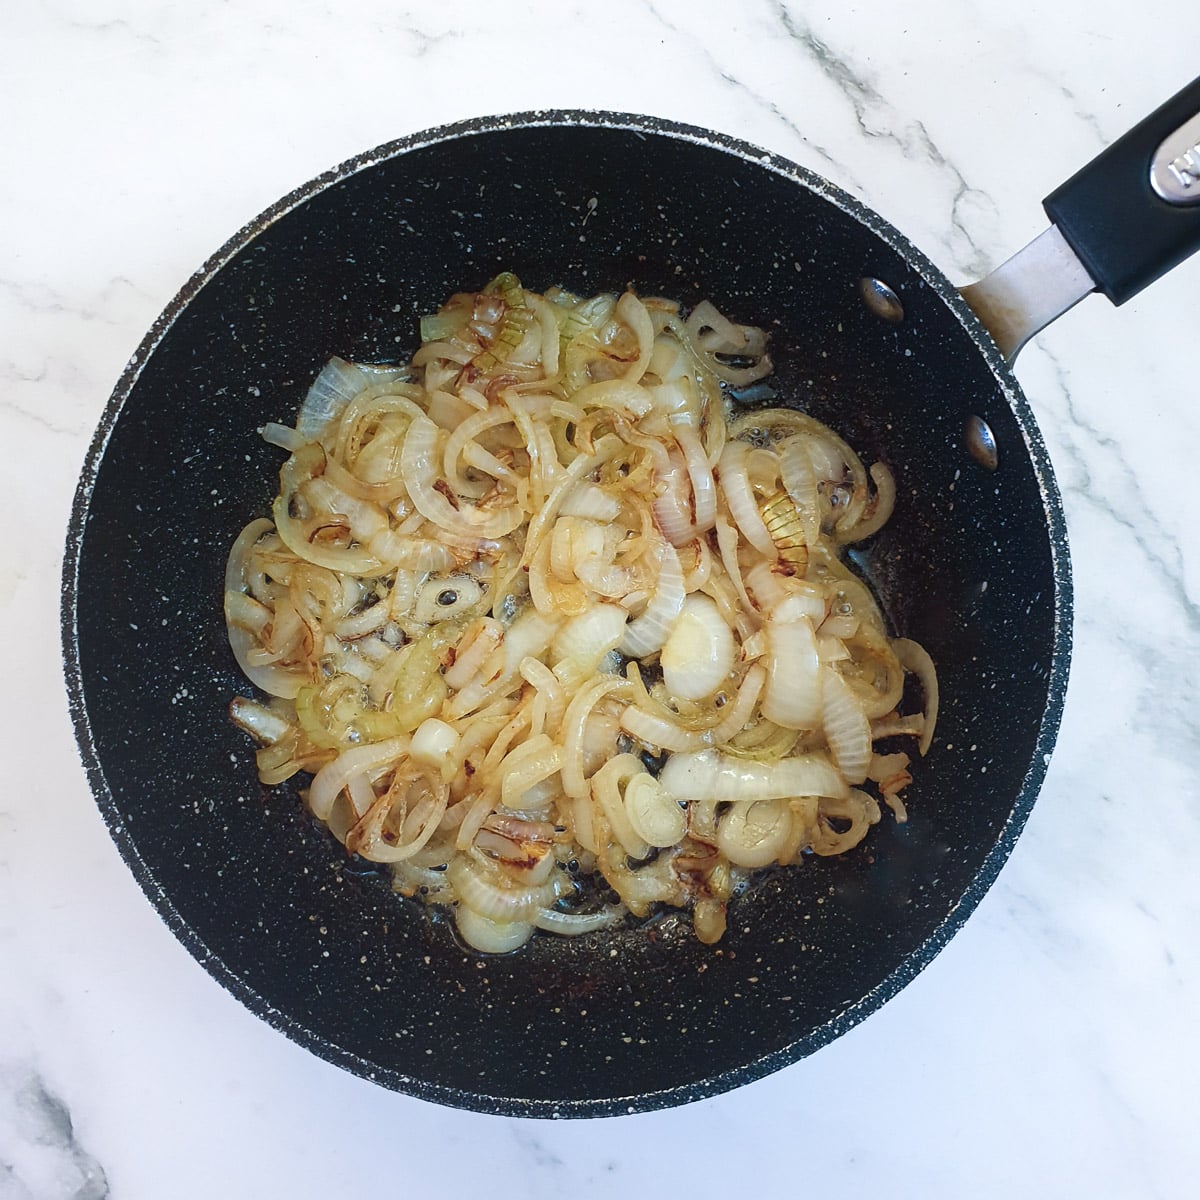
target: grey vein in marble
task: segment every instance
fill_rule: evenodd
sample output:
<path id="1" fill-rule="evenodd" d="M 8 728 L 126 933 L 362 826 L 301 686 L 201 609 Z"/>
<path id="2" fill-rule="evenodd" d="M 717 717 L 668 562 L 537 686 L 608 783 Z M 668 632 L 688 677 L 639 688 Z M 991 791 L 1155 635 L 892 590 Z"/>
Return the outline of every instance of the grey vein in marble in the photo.
<path id="1" fill-rule="evenodd" d="M 959 169 L 945 156 L 920 119 L 910 117 L 902 123 L 896 110 L 867 78 L 849 60 L 820 39 L 806 22 L 793 14 L 786 4 L 776 0 L 775 15 L 786 34 L 821 71 L 850 104 L 859 129 L 868 138 L 885 140 L 895 145 L 906 158 L 923 157 L 950 176 L 955 188 L 950 211 L 950 223 L 969 251 L 968 257 L 957 264 L 968 274 L 981 278 L 995 266 L 991 256 L 980 247 L 962 215 L 968 202 L 994 210 L 994 204 L 987 194 L 969 184 Z"/>
<path id="2" fill-rule="evenodd" d="M 1054 353 L 1044 347 L 1039 349 L 1052 368 L 1061 393 L 1067 418 L 1059 430 L 1068 436 L 1061 442 L 1061 449 L 1070 455 L 1072 464 L 1081 474 L 1081 483 L 1063 485 L 1063 493 L 1078 497 L 1099 510 L 1104 516 L 1126 529 L 1166 586 L 1191 631 L 1200 637 L 1200 606 L 1188 595 L 1182 576 L 1183 567 L 1180 547 L 1158 520 L 1141 483 L 1125 458 L 1119 440 L 1094 426 L 1079 412 L 1069 384 L 1067 371 Z M 1140 519 L 1135 523 L 1128 514 L 1111 503 L 1093 485 L 1093 476 L 1078 435 L 1104 453 L 1121 477 Z M 1147 534 L 1153 535 L 1159 545 L 1152 545 Z M 1169 560 L 1167 552 L 1168 548 L 1174 552 Z"/>
<path id="3" fill-rule="evenodd" d="M 98 1160 L 79 1143 L 68 1107 L 33 1069 L 25 1065 L 10 1064 L 0 1068 L 0 1195 L 6 1200 L 104 1200 L 111 1195 L 106 1174 Z"/>
<path id="4" fill-rule="evenodd" d="M 838 172 L 849 185 L 858 188 L 859 184 L 847 167 L 822 145 L 813 141 L 778 104 L 752 87 L 734 74 L 716 59 L 708 45 L 691 34 L 689 30 L 673 24 L 655 4 L 647 2 L 646 7 L 653 17 L 675 36 L 687 38 L 721 81 L 749 98 L 754 105 L 768 112 L 802 143 L 808 147 L 831 168 Z"/>
<path id="5" fill-rule="evenodd" d="M 547 1146 L 538 1134 L 538 1130 L 529 1122 L 522 1120 L 513 1120 L 510 1125 L 511 1133 L 519 1149 L 530 1163 L 540 1168 L 549 1168 L 561 1171 L 565 1165 L 564 1161 Z"/>

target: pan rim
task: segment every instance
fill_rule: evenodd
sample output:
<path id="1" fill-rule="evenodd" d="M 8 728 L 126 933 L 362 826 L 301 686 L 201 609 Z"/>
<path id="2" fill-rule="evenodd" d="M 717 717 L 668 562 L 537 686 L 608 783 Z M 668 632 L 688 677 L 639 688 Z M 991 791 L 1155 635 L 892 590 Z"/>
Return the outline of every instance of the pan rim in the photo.
<path id="1" fill-rule="evenodd" d="M 159 315 L 124 368 L 106 404 L 90 444 L 73 498 L 63 559 L 61 629 L 68 706 L 89 787 L 119 853 L 162 920 L 191 956 L 226 990 L 276 1030 L 328 1062 L 384 1086 L 424 1100 L 492 1115 L 539 1117 L 600 1117 L 661 1110 L 723 1093 L 792 1065 L 843 1034 L 891 999 L 925 968 L 963 925 L 998 876 L 1025 825 L 1044 780 L 1062 717 L 1070 665 L 1073 595 L 1065 513 L 1049 456 L 1030 404 L 990 336 L 940 268 L 884 217 L 825 178 L 779 155 L 732 136 L 664 118 L 599 109 L 547 109 L 472 118 L 416 132 L 355 155 L 297 187 L 241 227 L 194 272 Z M 265 229 L 311 199 L 355 174 L 425 147 L 464 138 L 548 126 L 627 131 L 639 136 L 663 136 L 726 153 L 786 178 L 841 208 L 906 260 L 958 320 L 984 358 L 1018 424 L 1034 472 L 1047 523 L 1054 588 L 1053 646 L 1047 681 L 1048 698 L 1028 770 L 1000 833 L 962 895 L 931 933 L 869 992 L 826 1023 L 780 1048 L 707 1078 L 634 1095 L 555 1101 L 463 1090 L 384 1068 L 330 1041 L 278 1007 L 234 972 L 186 922 L 142 856 L 110 787 L 91 732 L 79 643 L 79 571 L 92 496 L 110 438 L 147 362 L 195 296 Z"/>

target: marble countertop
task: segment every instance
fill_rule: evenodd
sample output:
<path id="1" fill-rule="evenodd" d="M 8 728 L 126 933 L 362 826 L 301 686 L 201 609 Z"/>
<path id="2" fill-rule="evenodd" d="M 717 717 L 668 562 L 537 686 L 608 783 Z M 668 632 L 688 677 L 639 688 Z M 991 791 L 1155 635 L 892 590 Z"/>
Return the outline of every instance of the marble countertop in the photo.
<path id="1" fill-rule="evenodd" d="M 1075 659 L 1060 740 L 1040 801 L 1009 863 L 966 927 L 918 978 L 880 1011 L 811 1058 L 741 1090 L 682 1109 L 623 1119 L 550 1123 L 456 1112 L 381 1090 L 314 1057 L 241 1008 L 172 938 L 125 868 L 94 806 L 75 747 L 60 671 L 58 611 L 62 546 L 75 482 L 94 428 L 119 373 L 159 311 L 210 252 L 278 196 L 360 150 L 451 119 L 542 107 L 603 107 L 672 117 L 748 139 L 824 174 L 884 214 L 961 283 L 991 268 L 1045 227 L 1040 201 L 1061 180 L 1200 71 L 1200 7 L 1159 0 L 1127 6 L 1083 0 L 901 4 L 685 0 L 408 5 L 265 0 L 197 6 L 58 0 L 2 8 L 0 89 L 0 436 L 7 531 L 0 543 L 0 599 L 9 682 L 2 694 L 5 758 L 15 769 L 0 798 L 0 1198 L 62 1200 L 420 1194 L 615 1195 L 667 1187 L 703 1197 L 788 1186 L 821 1196 L 1178 1197 L 1196 1195 L 1200 1155 L 1191 1106 L 1200 1069 L 1200 803 L 1198 726 L 1187 699 L 1200 676 L 1200 547 L 1190 486 L 1200 429 L 1195 380 L 1200 260 L 1185 265 L 1119 311 L 1092 297 L 1038 338 L 1017 364 L 1063 486 L 1076 582 Z"/>

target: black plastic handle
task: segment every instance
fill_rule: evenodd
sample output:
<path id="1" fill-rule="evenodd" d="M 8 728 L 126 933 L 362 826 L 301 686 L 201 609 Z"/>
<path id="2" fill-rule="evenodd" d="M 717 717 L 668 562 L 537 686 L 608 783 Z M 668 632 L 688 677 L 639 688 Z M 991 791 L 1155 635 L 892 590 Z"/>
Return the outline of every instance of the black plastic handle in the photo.
<path id="1" fill-rule="evenodd" d="M 1200 112 L 1200 78 L 1196 79 L 1047 197 L 1043 207 L 1106 296 L 1116 305 L 1124 303 L 1200 247 L 1200 204 L 1170 204 L 1154 191 L 1150 180 L 1151 161 L 1162 142 Z"/>

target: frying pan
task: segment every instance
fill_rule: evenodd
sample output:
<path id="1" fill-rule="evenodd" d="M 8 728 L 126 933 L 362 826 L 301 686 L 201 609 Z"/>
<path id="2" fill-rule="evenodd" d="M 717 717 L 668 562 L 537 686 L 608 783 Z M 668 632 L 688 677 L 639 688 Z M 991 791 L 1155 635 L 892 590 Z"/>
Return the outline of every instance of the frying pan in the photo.
<path id="1" fill-rule="evenodd" d="M 336 168 L 277 203 L 212 256 L 159 318 L 119 381 L 90 449 L 70 522 L 64 576 L 63 630 L 69 697 L 87 776 L 116 845 L 159 913 L 202 966 L 252 1010 L 308 1049 L 379 1084 L 449 1105 L 514 1115 L 593 1116 L 663 1108 L 729 1089 L 800 1059 L 877 1009 L 928 963 L 975 907 L 1011 850 L 1041 785 L 1059 722 L 1068 670 L 1071 597 L 1064 519 L 1050 464 L 1030 410 L 1006 362 L 1032 328 L 1096 286 L 1122 301 L 1200 242 L 1200 207 L 1160 196 L 1159 184 L 1188 198 L 1200 131 L 1170 138 L 1200 111 L 1198 80 L 1047 202 L 1059 231 L 963 297 L 920 251 L 875 213 L 795 164 L 724 136 L 646 117 L 590 112 L 543 112 L 467 122 L 397 141 Z M 257 784 L 252 745 L 226 718 L 230 696 L 246 690 L 226 641 L 221 609 L 224 556 L 239 529 L 269 508 L 280 458 L 255 432 L 267 419 L 291 420 L 311 379 L 331 354 L 372 362 L 403 359 L 416 347 L 416 319 L 454 291 L 478 287 L 504 268 L 538 291 L 557 283 L 581 294 L 632 286 L 693 304 L 707 297 L 736 320 L 770 329 L 779 397 L 833 425 L 869 460 L 890 462 L 900 485 L 894 519 L 856 555 L 896 631 L 927 646 L 939 668 L 943 703 L 935 745 L 916 768 L 906 825 L 884 820 L 856 852 L 766 876 L 732 904 L 726 938 L 706 947 L 672 917 L 573 940 L 542 935 L 511 956 L 483 957 L 463 949 L 445 917 L 392 894 L 386 873 L 347 855 L 305 812 L 294 783 L 270 791 Z"/>

